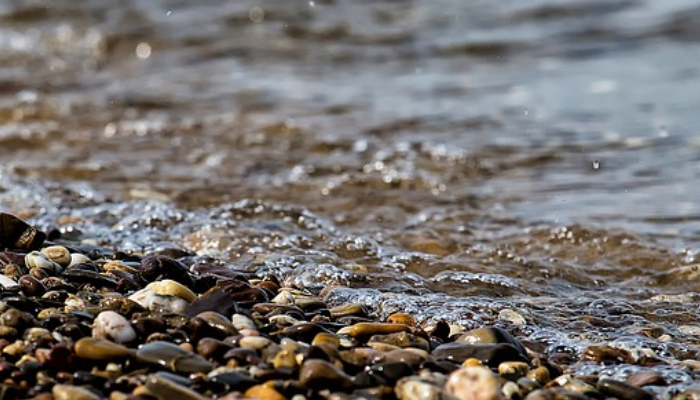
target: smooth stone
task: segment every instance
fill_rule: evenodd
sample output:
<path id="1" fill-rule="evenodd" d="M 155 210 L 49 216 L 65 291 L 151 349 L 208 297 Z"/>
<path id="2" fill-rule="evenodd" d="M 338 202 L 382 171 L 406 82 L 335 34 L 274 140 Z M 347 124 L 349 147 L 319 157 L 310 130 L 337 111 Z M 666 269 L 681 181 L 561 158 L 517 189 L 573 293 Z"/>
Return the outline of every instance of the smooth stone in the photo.
<path id="1" fill-rule="evenodd" d="M 51 392 L 53 396 L 54 400 L 100 400 L 102 397 L 98 395 L 86 388 L 77 386 L 61 384 L 55 384 L 52 389 Z"/>
<path id="2" fill-rule="evenodd" d="M 667 386 L 668 384 L 663 376 L 659 373 L 654 371 L 648 370 L 644 370 L 631 375 L 627 377 L 626 382 L 633 385 L 638 387 L 649 386 Z"/>
<path id="3" fill-rule="evenodd" d="M 5 213 L 0 213 L 0 247 L 5 248 L 9 248 L 21 250 L 34 250 L 40 248 L 46 238 L 46 234 L 17 217 L 11 214 Z"/>
<path id="4" fill-rule="evenodd" d="M 399 332 L 385 335 L 374 335 L 367 341 L 368 345 L 372 346 L 373 343 L 381 343 L 403 348 L 416 348 L 428 351 L 430 350 L 430 343 L 425 339 L 414 335 L 408 332 Z"/>
<path id="5" fill-rule="evenodd" d="M 400 324 L 362 322 L 354 325 L 342 328 L 336 333 L 339 335 L 348 335 L 359 340 L 365 341 L 374 335 L 383 335 L 405 331 L 410 331 L 410 327 L 406 325 Z"/>
<path id="6" fill-rule="evenodd" d="M 88 263 L 92 262 L 90 258 L 80 253 L 72 253 L 71 255 L 71 259 L 67 267 L 68 268 L 70 268 L 78 264 Z"/>
<path id="7" fill-rule="evenodd" d="M 416 326 L 417 322 L 415 318 L 409 314 L 403 313 L 396 313 L 391 315 L 387 319 L 388 323 L 398 324 L 402 324 L 410 326 Z"/>
<path id="8" fill-rule="evenodd" d="M 430 354 L 428 352 L 418 349 L 400 349 L 387 352 L 378 357 L 373 360 L 376 363 L 387 362 L 385 363 L 396 362 L 405 363 L 405 364 L 416 367 L 430 358 Z"/>
<path id="9" fill-rule="evenodd" d="M 485 327 L 483 328 L 479 328 L 468 331 L 460 335 L 455 341 L 456 343 L 479 344 L 493 344 L 504 343 L 509 344 L 516 348 L 523 356 L 527 357 L 527 351 L 520 341 L 513 337 L 510 333 L 503 329 L 495 327 Z"/>
<path id="10" fill-rule="evenodd" d="M 238 345 L 243 348 L 247 348 L 255 350 L 261 350 L 271 345 L 272 341 L 266 337 L 258 336 L 247 336 L 242 338 L 238 341 Z"/>
<path id="11" fill-rule="evenodd" d="M 246 390 L 243 396 L 244 398 L 260 400 L 287 400 L 284 396 L 273 388 L 261 385 L 255 385 Z"/>
<path id="12" fill-rule="evenodd" d="M 591 398 L 583 394 L 577 392 L 562 388 L 548 388 L 544 389 L 539 389 L 529 393 L 525 398 L 525 400 L 590 400 Z"/>
<path id="13" fill-rule="evenodd" d="M 131 295 L 128 299 L 134 301 L 146 309 L 152 311 L 180 313 L 184 313 L 188 309 L 189 303 L 183 299 L 175 296 L 159 295 L 154 291 L 149 289 L 142 289 Z"/>
<path id="14" fill-rule="evenodd" d="M 399 380 L 394 388 L 396 397 L 400 400 L 439 400 L 446 397 L 442 388 L 434 383 L 415 377 L 407 377 Z"/>
<path id="15" fill-rule="evenodd" d="M 113 311 L 103 311 L 97 315 L 94 321 L 94 326 L 92 334 L 93 338 L 102 339 L 109 339 L 119 343 L 126 343 L 134 341 L 137 337 L 136 333 L 130 322 L 123 316 Z"/>
<path id="16" fill-rule="evenodd" d="M 323 332 L 319 332 L 314 338 L 311 344 L 314 345 L 319 345 L 323 344 L 333 346 L 331 347 L 338 348 L 340 345 L 340 339 L 335 334 Z"/>
<path id="17" fill-rule="evenodd" d="M 623 400 L 653 400 L 653 396 L 645 390 L 631 384 L 606 378 L 602 378 L 597 382 L 596 387 L 603 394 Z"/>
<path id="18" fill-rule="evenodd" d="M 136 353 L 137 358 L 144 362 L 161 365 L 168 368 L 177 373 L 193 373 L 202 372 L 207 373 L 213 369 L 215 365 L 198 355 L 186 350 L 179 346 L 173 343 L 161 341 L 155 341 L 143 345 Z"/>
<path id="19" fill-rule="evenodd" d="M 353 382 L 350 377 L 345 372 L 329 362 L 318 359 L 308 359 L 302 366 L 299 373 L 299 380 L 302 385 L 315 390 L 329 389 L 334 390 L 346 390 L 353 387 Z"/>
<path id="20" fill-rule="evenodd" d="M 49 259 L 64 268 L 70 264 L 71 260 L 71 255 L 69 251 L 66 247 L 58 245 L 52 245 L 54 246 L 49 246 L 42 249 L 41 252 L 43 254 Z"/>
<path id="21" fill-rule="evenodd" d="M 5 275 L 0 274 L 0 283 L 4 288 L 9 289 L 19 286 L 19 283 L 14 281 L 14 280 Z"/>
<path id="22" fill-rule="evenodd" d="M 453 395 L 459 400 L 500 400 L 504 399 L 501 391 L 501 387 L 498 380 L 498 376 L 485 367 L 463 367 L 451 373 L 448 377 L 445 386 L 447 392 Z"/>
<path id="23" fill-rule="evenodd" d="M 159 400 L 171 400 L 175 399 L 180 400 L 207 400 L 211 398 L 202 395 L 195 391 L 176 382 L 175 380 L 169 379 L 160 374 L 154 374 L 149 376 L 146 382 L 146 389 Z"/>
<path id="24" fill-rule="evenodd" d="M 251 319 L 244 315 L 240 314 L 233 314 L 231 317 L 231 322 L 234 327 L 238 330 L 249 329 L 257 330 L 257 326 L 255 324 Z"/>
<path id="25" fill-rule="evenodd" d="M 329 311 L 332 318 L 335 319 L 346 316 L 367 316 L 367 310 L 365 306 L 361 304 L 355 303 L 348 303 L 333 307 Z"/>
<path id="26" fill-rule="evenodd" d="M 147 256 L 142 259 L 137 275 L 147 282 L 152 282 L 164 280 L 173 280 L 178 282 L 189 288 L 193 287 L 194 282 L 188 271 L 187 267 L 179 261 L 167 257 L 157 256 Z"/>
<path id="27" fill-rule="evenodd" d="M 247 374 L 235 371 L 218 373 L 215 375 L 210 375 L 210 381 L 221 383 L 227 386 L 227 391 L 240 391 L 242 392 L 255 385 L 261 383 Z"/>
<path id="28" fill-rule="evenodd" d="M 39 297 L 46 293 L 47 289 L 45 285 L 40 280 L 33 276 L 29 274 L 25 274 L 20 277 L 18 283 L 23 293 L 28 296 L 34 296 Z M 3 286 L 8 287 L 4 283 L 0 282 Z"/>
<path id="29" fill-rule="evenodd" d="M 453 362 L 461 363 L 470 358 L 474 358 L 478 360 L 483 364 L 496 369 L 500 363 L 508 361 L 518 361 L 527 362 L 528 360 L 513 346 L 509 344 L 472 344 L 450 343 L 439 346 L 431 354 L 437 359 L 455 361 Z"/>
<path id="30" fill-rule="evenodd" d="M 187 287 L 176 281 L 169 279 L 165 279 L 161 281 L 153 282 L 147 285 L 145 289 L 154 291 L 157 295 L 166 296 L 174 296 L 182 299 L 190 303 L 194 301 L 198 296 Z"/>
<path id="31" fill-rule="evenodd" d="M 62 271 L 62 267 L 58 264 L 51 260 L 45 255 L 38 251 L 33 251 L 26 254 L 25 257 L 25 264 L 30 270 L 36 269 L 40 269 L 51 274 L 58 273 Z"/>
<path id="32" fill-rule="evenodd" d="M 200 318 L 212 327 L 221 331 L 227 336 L 233 336 L 238 334 L 238 331 L 229 320 L 225 315 L 211 311 L 205 311 L 194 317 L 196 318 Z"/>
<path id="33" fill-rule="evenodd" d="M 634 359 L 629 351 L 624 349 L 621 349 L 605 345 L 589 346 L 585 348 L 581 356 L 581 360 L 588 361 L 622 364 L 633 364 Z"/>
<path id="34" fill-rule="evenodd" d="M 529 370 L 529 365 L 524 362 L 519 362 L 504 362 L 498 365 L 498 373 L 501 375 L 525 376 Z"/>
<path id="35" fill-rule="evenodd" d="M 187 316 L 194 316 L 205 311 L 214 311 L 227 316 L 234 314 L 239 313 L 239 308 L 248 309 L 254 305 L 259 303 L 270 302 L 267 293 L 259 287 L 237 280 L 221 282 L 216 286 L 197 298 L 191 305 L 187 312 Z"/>
<path id="36" fill-rule="evenodd" d="M 118 361 L 132 356 L 134 352 L 124 346 L 105 339 L 83 338 L 75 342 L 74 350 L 77 356 L 81 358 L 98 361 Z"/>

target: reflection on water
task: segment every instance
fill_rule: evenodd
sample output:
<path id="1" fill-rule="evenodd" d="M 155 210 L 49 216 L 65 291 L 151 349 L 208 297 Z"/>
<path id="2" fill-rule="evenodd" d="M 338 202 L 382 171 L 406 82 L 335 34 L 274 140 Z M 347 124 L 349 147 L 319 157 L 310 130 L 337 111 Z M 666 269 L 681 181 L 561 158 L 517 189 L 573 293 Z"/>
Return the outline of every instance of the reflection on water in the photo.
<path id="1" fill-rule="evenodd" d="M 282 273 L 290 284 L 319 288 L 331 284 L 353 287 L 333 289 L 330 299 L 367 301 L 381 315 L 405 308 L 428 320 L 438 315 L 472 327 L 486 323 L 514 324 L 508 310 L 517 311 L 521 334 L 535 340 L 577 348 L 588 342 L 613 341 L 630 348 L 659 346 L 658 337 L 670 335 L 669 358 L 698 342 L 690 327 L 698 322 L 693 306 L 700 284 L 692 265 L 697 259 L 700 142 L 696 137 L 700 93 L 697 89 L 700 11 L 691 1 L 471 1 L 320 1 L 310 2 L 130 1 L 117 7 L 95 0 L 79 2 L 38 0 L 0 3 L 0 207 L 62 232 L 64 239 L 139 252 L 176 247 L 220 257 L 263 274 Z M 672 383 L 691 379 L 674 369 L 663 370 Z"/>

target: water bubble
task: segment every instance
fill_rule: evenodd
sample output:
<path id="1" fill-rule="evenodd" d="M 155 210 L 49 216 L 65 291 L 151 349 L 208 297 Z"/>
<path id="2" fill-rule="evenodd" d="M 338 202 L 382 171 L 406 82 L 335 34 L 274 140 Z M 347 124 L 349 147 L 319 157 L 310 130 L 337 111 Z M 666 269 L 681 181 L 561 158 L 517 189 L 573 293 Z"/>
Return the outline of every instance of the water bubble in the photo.
<path id="1" fill-rule="evenodd" d="M 148 43 L 144 42 L 138 44 L 135 51 L 138 58 L 143 59 L 150 57 L 151 53 L 151 47 Z"/>
<path id="2" fill-rule="evenodd" d="M 315 6 L 315 2 L 313 1 L 309 1 L 309 5 L 310 7 L 314 7 Z"/>
<path id="3" fill-rule="evenodd" d="M 667 128 L 663 125 L 662 124 L 659 128 L 658 134 L 660 138 L 665 138 L 669 137 L 669 132 Z"/>
<path id="4" fill-rule="evenodd" d="M 261 22 L 263 21 L 265 16 L 264 11 L 262 8 L 258 7 L 252 7 L 249 11 L 249 18 L 252 22 L 257 23 Z"/>
<path id="5" fill-rule="evenodd" d="M 601 166 L 601 162 L 598 160 L 594 160 L 592 164 L 593 169 L 595 170 L 599 170 Z"/>
<path id="6" fill-rule="evenodd" d="M 524 114 L 525 116 L 529 115 L 529 109 L 527 108 L 524 109 Z"/>

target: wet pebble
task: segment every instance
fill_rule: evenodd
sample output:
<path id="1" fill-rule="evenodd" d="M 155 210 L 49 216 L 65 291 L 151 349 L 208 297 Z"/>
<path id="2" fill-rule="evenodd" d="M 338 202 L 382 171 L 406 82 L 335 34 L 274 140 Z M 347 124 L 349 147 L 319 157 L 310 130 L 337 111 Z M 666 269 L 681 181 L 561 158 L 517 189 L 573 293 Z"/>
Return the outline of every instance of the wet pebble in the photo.
<path id="1" fill-rule="evenodd" d="M 479 367 L 463 367 L 451 373 L 448 378 L 445 387 L 447 391 L 459 400 L 502 400 L 501 386 L 496 375 L 487 368 Z"/>
<path id="2" fill-rule="evenodd" d="M 94 326 L 92 336 L 98 339 L 107 339 L 112 340 L 118 343 L 126 343 L 134 341 L 137 337 L 136 333 L 130 322 L 123 316 L 113 311 L 103 311 L 97 315 L 94 321 Z"/>
<path id="3" fill-rule="evenodd" d="M 186 350 L 179 346 L 173 343 L 161 341 L 156 341 L 143 345 L 136 353 L 137 358 L 142 361 L 163 366 L 168 368 L 174 372 L 181 373 L 193 373 L 202 372 L 207 373 L 213 369 L 215 365 L 198 355 Z"/>
<path id="4" fill-rule="evenodd" d="M 171 400 L 175 399 L 180 400 L 207 400 L 209 398 L 179 383 L 174 379 L 169 379 L 164 374 L 156 373 L 158 374 L 153 374 L 148 377 L 145 386 L 149 393 L 159 400 Z"/>
<path id="5" fill-rule="evenodd" d="M 81 358 L 98 361 L 119 361 L 132 356 L 133 352 L 126 347 L 108 340 L 104 339 L 86 338 L 82 338 L 75 343 L 74 350 L 76 355 Z"/>
<path id="6" fill-rule="evenodd" d="M 611 397 L 615 397 L 621 400 L 653 400 L 653 396 L 645 390 L 631 384 L 611 379 L 603 378 L 597 382 L 596 387 L 600 392 Z"/>
<path id="7" fill-rule="evenodd" d="M 462 363 L 468 359 L 472 358 L 478 360 L 483 364 L 496 369 L 501 362 L 512 361 L 519 361 L 526 362 L 528 361 L 516 348 L 509 344 L 472 344 L 451 343 L 442 345 L 433 350 L 432 355 L 437 359 L 442 359 Z"/>
<path id="8" fill-rule="evenodd" d="M 51 391 L 54 400 L 100 400 L 102 397 L 98 395 L 94 392 L 86 388 L 77 386 L 70 385 L 58 384 L 59 385 L 54 385 Z"/>
<path id="9" fill-rule="evenodd" d="M 329 362 L 316 359 L 310 359 L 303 364 L 299 373 L 299 380 L 302 385 L 317 390 L 325 389 L 342 390 L 346 390 L 353 387 L 353 382 L 349 376 L 343 371 Z"/>
<path id="10" fill-rule="evenodd" d="M 364 341 L 375 335 L 382 335 L 405 331 L 409 331 L 410 329 L 407 325 L 399 324 L 362 322 L 351 326 L 340 329 L 337 333 L 339 335 L 348 335 L 359 340 Z"/>

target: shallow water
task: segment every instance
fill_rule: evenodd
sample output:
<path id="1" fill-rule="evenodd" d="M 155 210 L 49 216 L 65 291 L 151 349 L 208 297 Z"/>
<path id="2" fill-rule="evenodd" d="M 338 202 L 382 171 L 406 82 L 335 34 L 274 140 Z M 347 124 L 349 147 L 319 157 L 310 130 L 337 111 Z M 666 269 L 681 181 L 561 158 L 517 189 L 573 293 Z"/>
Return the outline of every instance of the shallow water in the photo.
<path id="1" fill-rule="evenodd" d="M 692 267 L 698 260 L 700 230 L 698 108 L 700 10 L 693 1 L 453 1 L 298 1 L 239 2 L 129 1 L 113 7 L 102 1 L 31 0 L 0 3 L 0 206 L 71 240 L 141 253 L 181 247 L 265 274 L 283 274 L 289 284 L 320 290 L 330 284 L 343 285 L 328 294 L 330 301 L 362 300 L 381 317 L 402 308 L 429 322 L 439 316 L 466 327 L 498 323 L 533 341 L 551 344 L 550 351 L 580 352 L 589 343 L 607 343 L 636 351 L 649 348 L 672 365 L 700 343 L 697 308 L 700 274 Z M 692 383 L 698 374 L 688 366 L 656 367 L 677 387 Z M 578 365 L 581 373 L 630 374 L 630 367 Z"/>

